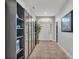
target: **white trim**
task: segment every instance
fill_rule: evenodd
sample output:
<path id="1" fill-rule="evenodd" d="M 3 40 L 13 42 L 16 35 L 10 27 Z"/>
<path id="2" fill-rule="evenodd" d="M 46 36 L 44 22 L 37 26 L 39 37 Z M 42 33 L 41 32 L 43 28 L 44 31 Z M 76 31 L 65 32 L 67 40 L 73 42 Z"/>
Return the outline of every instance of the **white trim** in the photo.
<path id="1" fill-rule="evenodd" d="M 50 39 L 55 42 L 57 41 L 54 39 Z"/>
<path id="2" fill-rule="evenodd" d="M 52 41 L 56 42 L 56 40 L 50 39 L 52 40 L 47 40 L 43 39 L 38 41 Z"/>
<path id="3" fill-rule="evenodd" d="M 59 47 L 63 50 L 70 59 L 74 59 L 73 58 L 66 50 L 67 49 L 65 49 L 58 43 L 57 43 Z"/>

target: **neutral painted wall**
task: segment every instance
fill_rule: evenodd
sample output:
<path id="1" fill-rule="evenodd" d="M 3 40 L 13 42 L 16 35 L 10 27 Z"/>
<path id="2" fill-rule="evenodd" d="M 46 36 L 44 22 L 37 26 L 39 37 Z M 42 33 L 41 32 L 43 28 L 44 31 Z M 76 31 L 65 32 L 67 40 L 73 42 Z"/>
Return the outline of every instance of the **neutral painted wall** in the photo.
<path id="1" fill-rule="evenodd" d="M 5 12 L 6 10 L 5 17 L 5 58 L 8 59 L 16 59 L 17 58 L 16 51 L 16 33 L 17 35 L 16 30 L 16 10 L 17 12 L 16 8 L 17 10 L 16 5 L 16 1 L 14 0 L 5 0 L 5 5 L 6 3 L 5 8 L 6 9 Z"/>
<path id="2" fill-rule="evenodd" d="M 51 40 L 55 41 L 55 18 L 53 17 L 36 17 L 37 21 L 38 19 L 38 24 L 40 24 L 41 28 L 41 30 L 39 34 L 39 40 Z"/>
<path id="3" fill-rule="evenodd" d="M 73 33 L 65 32 L 61 32 L 61 18 L 68 13 L 73 9 L 73 0 L 68 0 L 65 5 L 64 5 L 62 9 L 56 17 L 56 21 L 54 22 L 58 22 L 58 37 L 59 35 L 58 39 L 58 43 L 68 52 L 71 57 L 71 59 L 72 59 L 73 55 Z"/>

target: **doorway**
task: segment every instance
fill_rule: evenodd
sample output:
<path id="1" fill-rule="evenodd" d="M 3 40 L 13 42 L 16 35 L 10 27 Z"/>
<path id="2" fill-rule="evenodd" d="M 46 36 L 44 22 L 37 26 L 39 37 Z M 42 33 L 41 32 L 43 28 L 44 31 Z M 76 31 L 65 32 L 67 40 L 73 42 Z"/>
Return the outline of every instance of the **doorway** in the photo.
<path id="1" fill-rule="evenodd" d="M 58 22 L 56 22 L 56 42 L 58 42 Z"/>
<path id="2" fill-rule="evenodd" d="M 39 34 L 39 39 L 42 40 L 51 40 L 51 35 L 52 37 L 50 30 L 50 23 L 48 22 L 42 22 L 40 23 L 41 29 L 41 30 Z"/>

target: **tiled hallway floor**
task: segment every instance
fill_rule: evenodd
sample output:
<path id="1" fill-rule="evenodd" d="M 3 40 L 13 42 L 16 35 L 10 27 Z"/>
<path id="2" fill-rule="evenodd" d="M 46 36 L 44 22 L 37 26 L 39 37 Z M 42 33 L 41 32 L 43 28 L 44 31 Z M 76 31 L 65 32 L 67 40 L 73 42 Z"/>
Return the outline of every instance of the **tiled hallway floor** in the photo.
<path id="1" fill-rule="evenodd" d="M 62 50 L 57 44 L 56 42 L 46 41 L 42 41 L 44 42 L 40 42 L 39 45 L 38 43 L 34 50 L 32 54 L 30 55 L 29 59 L 69 59 L 69 58 Z"/>

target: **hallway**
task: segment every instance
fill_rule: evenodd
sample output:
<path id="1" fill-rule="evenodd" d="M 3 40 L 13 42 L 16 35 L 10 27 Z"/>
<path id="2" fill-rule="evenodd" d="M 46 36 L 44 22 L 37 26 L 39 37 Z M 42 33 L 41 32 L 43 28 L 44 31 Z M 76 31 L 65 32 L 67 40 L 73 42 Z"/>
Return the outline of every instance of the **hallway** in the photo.
<path id="1" fill-rule="evenodd" d="M 56 42 L 50 41 L 40 41 L 39 44 L 37 44 L 33 52 L 30 56 L 29 59 L 69 59 L 69 58 L 58 45 Z"/>
<path id="2" fill-rule="evenodd" d="M 6 47 L 6 59 L 29 59 L 27 58 L 32 59 L 73 59 L 73 1 L 71 0 L 15 0 L 17 1 L 10 0 L 12 1 L 6 0 L 6 25 L 5 23 L 6 27 L 6 45 L 5 43 Z"/>

